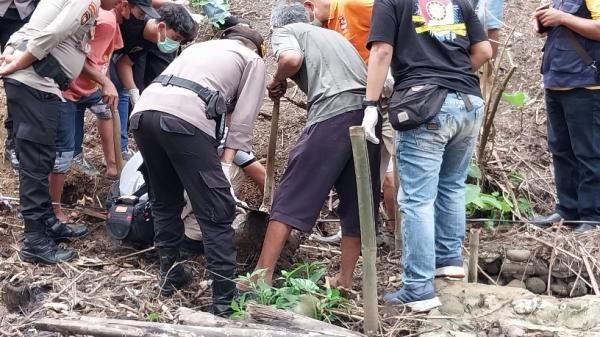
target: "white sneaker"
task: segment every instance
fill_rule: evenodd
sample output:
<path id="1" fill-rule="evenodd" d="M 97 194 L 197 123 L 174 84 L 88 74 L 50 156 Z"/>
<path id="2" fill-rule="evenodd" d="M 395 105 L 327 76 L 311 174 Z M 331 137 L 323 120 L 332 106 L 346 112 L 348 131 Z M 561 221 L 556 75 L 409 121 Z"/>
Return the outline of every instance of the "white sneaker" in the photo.
<path id="1" fill-rule="evenodd" d="M 446 267 L 441 267 L 436 269 L 435 277 L 442 277 L 448 280 L 457 281 L 461 281 L 465 276 L 464 266 L 444 266 Z"/>

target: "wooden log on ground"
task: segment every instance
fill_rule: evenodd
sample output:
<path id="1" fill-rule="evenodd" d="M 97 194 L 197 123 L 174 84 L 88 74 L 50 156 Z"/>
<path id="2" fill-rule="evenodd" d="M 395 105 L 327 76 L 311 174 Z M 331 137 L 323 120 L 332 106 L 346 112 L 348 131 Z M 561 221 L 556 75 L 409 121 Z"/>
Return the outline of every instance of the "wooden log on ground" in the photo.
<path id="1" fill-rule="evenodd" d="M 266 330 L 231 327 L 213 327 L 191 326 L 138 321 L 85 317 L 71 318 L 59 319 L 45 318 L 37 321 L 33 324 L 38 330 L 54 332 L 60 333 L 66 335 L 80 335 L 100 337 L 226 337 L 320 337 L 324 334 L 316 333 L 301 333 L 291 332 L 286 329 L 274 330 Z"/>
<path id="2" fill-rule="evenodd" d="M 264 330 L 272 330 L 281 331 L 281 328 L 274 327 L 267 325 L 253 323 L 241 320 L 233 320 L 219 317 L 207 312 L 197 311 L 188 308 L 182 307 L 177 310 L 177 319 L 179 324 L 192 326 L 215 327 L 231 327 Z"/>
<path id="3" fill-rule="evenodd" d="M 365 336 L 357 332 L 352 331 L 324 322 L 291 312 L 277 309 L 268 306 L 255 304 L 249 304 L 247 308 L 247 313 L 251 321 L 260 324 L 265 324 L 271 326 L 281 327 L 301 331 L 319 331 L 323 336 L 340 337 L 352 337 Z"/>

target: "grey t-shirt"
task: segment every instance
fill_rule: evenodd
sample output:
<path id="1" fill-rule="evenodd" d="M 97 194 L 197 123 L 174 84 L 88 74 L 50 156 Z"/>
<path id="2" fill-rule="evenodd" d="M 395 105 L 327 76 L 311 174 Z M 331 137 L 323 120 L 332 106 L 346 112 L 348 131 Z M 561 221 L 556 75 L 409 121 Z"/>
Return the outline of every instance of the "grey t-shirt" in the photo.
<path id="1" fill-rule="evenodd" d="M 303 23 L 295 23 L 274 30 L 271 40 L 273 51 L 277 60 L 282 52 L 292 50 L 300 52 L 304 58 L 302 66 L 297 74 L 292 78 L 303 92 L 308 95 L 308 118 L 306 127 L 349 111 L 361 109 L 365 91 L 367 75 L 366 66 L 355 48 L 340 34 L 334 31 Z"/>

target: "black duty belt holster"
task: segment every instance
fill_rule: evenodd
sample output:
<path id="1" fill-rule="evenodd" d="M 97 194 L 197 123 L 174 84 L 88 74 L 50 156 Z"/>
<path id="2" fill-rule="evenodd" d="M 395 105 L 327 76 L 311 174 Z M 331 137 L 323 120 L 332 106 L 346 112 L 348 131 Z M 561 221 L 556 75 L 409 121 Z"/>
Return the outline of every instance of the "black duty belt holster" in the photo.
<path id="1" fill-rule="evenodd" d="M 71 83 L 71 79 L 64 73 L 58 60 L 51 54 L 47 54 L 47 56 L 42 59 L 37 61 L 32 64 L 33 69 L 39 76 L 53 79 L 56 83 L 61 91 L 64 91 L 68 89 Z M 17 49 L 20 51 L 25 51 L 27 48 L 27 41 L 25 41 L 19 45 Z"/>
<path id="2" fill-rule="evenodd" d="M 206 104 L 206 118 L 210 120 L 215 120 L 216 124 L 215 133 L 215 137 L 219 142 L 224 137 L 226 124 L 226 114 L 228 111 L 228 106 L 226 101 L 222 94 L 218 91 L 211 90 L 196 82 L 172 75 L 160 75 L 151 83 L 159 83 L 164 86 L 170 85 L 190 90 L 198 95 Z"/>

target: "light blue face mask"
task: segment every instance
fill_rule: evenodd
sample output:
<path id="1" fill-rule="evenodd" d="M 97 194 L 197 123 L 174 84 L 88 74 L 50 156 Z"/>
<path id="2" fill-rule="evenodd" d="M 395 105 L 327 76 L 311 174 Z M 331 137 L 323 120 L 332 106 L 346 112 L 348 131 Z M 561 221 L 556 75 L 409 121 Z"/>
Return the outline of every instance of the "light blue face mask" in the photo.
<path id="1" fill-rule="evenodd" d="M 172 53 L 176 51 L 180 46 L 180 42 L 173 40 L 166 36 L 164 41 L 159 41 L 158 40 L 157 45 L 159 49 L 162 53 Z"/>

